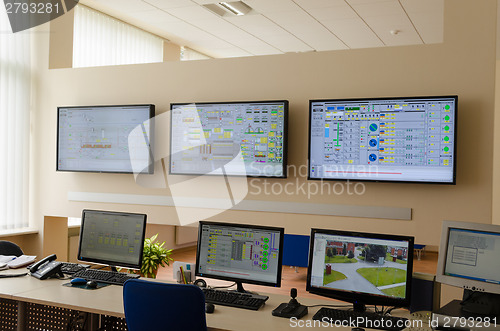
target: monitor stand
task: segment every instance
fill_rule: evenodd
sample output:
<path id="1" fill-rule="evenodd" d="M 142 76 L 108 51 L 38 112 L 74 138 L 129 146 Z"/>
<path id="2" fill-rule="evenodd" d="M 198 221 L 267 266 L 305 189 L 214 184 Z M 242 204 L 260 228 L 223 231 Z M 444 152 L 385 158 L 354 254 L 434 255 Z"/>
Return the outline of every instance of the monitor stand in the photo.
<path id="1" fill-rule="evenodd" d="M 357 312 L 365 312 L 366 310 L 366 305 L 363 303 L 358 302 L 354 302 L 353 305 L 353 310 Z"/>
<path id="2" fill-rule="evenodd" d="M 251 293 L 247 291 L 243 288 L 242 282 L 237 281 L 236 284 L 237 285 L 236 292 L 245 293 Z"/>
<path id="3" fill-rule="evenodd" d="M 465 289 L 463 295 L 463 300 L 460 302 L 462 311 L 475 315 L 484 316 L 500 316 L 500 295 L 496 294 L 481 292 L 470 290 Z"/>

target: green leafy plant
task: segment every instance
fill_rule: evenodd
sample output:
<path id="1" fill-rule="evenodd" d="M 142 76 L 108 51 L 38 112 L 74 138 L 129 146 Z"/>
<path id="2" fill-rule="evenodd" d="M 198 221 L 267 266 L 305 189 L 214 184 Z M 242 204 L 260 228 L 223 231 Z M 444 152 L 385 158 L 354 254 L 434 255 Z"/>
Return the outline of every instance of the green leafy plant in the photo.
<path id="1" fill-rule="evenodd" d="M 171 256 L 172 252 L 172 249 L 168 250 L 164 247 L 165 242 L 160 243 L 156 241 L 158 233 L 149 238 L 146 238 L 144 242 L 143 259 L 140 271 L 141 275 L 145 277 L 151 278 L 155 278 L 158 271 L 159 266 L 165 267 L 167 265 L 173 260 Z"/>

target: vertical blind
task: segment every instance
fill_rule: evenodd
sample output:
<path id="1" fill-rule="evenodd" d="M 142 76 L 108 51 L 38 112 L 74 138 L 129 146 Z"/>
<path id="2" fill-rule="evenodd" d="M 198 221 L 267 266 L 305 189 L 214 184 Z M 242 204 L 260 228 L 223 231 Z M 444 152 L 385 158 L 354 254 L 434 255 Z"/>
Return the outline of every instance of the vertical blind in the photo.
<path id="1" fill-rule="evenodd" d="M 210 59 L 210 57 L 196 51 L 187 47 L 183 46 L 182 45 L 181 50 L 180 60 L 183 61 L 199 60 Z"/>
<path id="2" fill-rule="evenodd" d="M 84 67 L 146 63 L 163 62 L 163 40 L 158 37 L 99 12 L 78 4 L 75 8 L 74 27 L 73 54 L 73 67 Z"/>
<path id="3" fill-rule="evenodd" d="M 20 229 L 29 225 L 28 208 L 29 124 L 31 75 L 30 40 L 30 32 L 22 32 L 12 33 L 4 5 L 0 5 L 0 159 L 0 231 Z"/>

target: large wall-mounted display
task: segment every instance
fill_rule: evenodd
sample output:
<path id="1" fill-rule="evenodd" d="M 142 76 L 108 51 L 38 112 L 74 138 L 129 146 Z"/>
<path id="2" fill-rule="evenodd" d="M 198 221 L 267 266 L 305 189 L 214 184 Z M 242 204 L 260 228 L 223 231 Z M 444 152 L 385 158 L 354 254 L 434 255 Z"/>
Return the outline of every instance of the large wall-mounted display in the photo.
<path id="1" fill-rule="evenodd" d="M 427 97 L 319 100 L 310 100 L 309 127 L 309 179 L 389 181 L 455 184 L 456 178 L 457 96 Z"/>
<path id="2" fill-rule="evenodd" d="M 153 166 L 151 148 L 153 133 L 153 127 L 148 121 L 155 116 L 155 106 L 150 104 L 144 105 L 92 106 L 70 107 L 58 107 L 57 154 L 57 171 L 95 172 L 102 173 L 153 173 Z"/>
<path id="3" fill-rule="evenodd" d="M 288 100 L 279 101 L 245 102 L 171 104 L 171 145 L 170 174 L 206 175 L 226 175 L 285 178 L 287 174 L 286 167 L 287 141 Z"/>

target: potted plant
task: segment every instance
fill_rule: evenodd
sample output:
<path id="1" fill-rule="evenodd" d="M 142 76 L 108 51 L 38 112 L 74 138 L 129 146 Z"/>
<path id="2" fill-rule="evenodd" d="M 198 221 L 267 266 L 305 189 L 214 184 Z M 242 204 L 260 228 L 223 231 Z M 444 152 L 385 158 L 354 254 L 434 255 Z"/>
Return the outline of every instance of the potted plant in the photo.
<path id="1" fill-rule="evenodd" d="M 158 233 L 149 238 L 146 238 L 144 242 L 143 257 L 142 263 L 141 267 L 140 272 L 142 276 L 152 278 L 156 278 L 159 266 L 165 267 L 167 265 L 173 260 L 171 256 L 172 249 L 168 250 L 164 247 L 165 242 L 160 243 L 156 241 Z"/>

